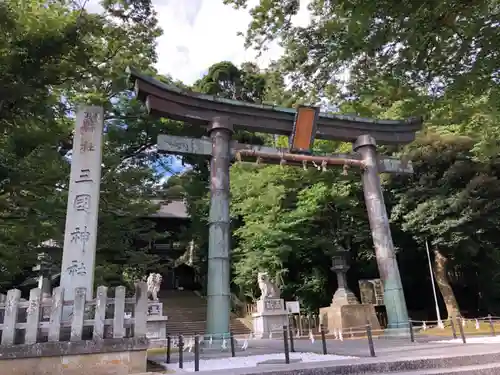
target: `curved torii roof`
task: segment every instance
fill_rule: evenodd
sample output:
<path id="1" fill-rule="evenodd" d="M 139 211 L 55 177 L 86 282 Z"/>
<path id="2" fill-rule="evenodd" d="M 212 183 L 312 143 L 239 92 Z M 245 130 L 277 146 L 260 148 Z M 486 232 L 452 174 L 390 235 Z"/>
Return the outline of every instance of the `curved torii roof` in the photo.
<path id="1" fill-rule="evenodd" d="M 167 84 L 129 68 L 130 81 L 134 84 L 136 94 L 138 99 L 145 102 L 149 112 L 153 115 L 205 126 L 209 124 L 214 117 L 226 116 L 230 118 L 234 128 L 256 132 L 285 135 L 289 136 L 292 132 L 296 113 L 295 109 L 274 106 L 270 105 L 249 103 L 188 91 L 172 85 Z M 415 137 L 415 133 L 422 128 L 422 118 L 416 117 L 403 120 L 385 120 L 371 119 L 348 115 L 320 113 L 317 122 L 316 138 L 330 140 L 353 142 L 361 135 L 369 134 L 374 137 L 378 144 L 404 144 L 412 142 Z"/>

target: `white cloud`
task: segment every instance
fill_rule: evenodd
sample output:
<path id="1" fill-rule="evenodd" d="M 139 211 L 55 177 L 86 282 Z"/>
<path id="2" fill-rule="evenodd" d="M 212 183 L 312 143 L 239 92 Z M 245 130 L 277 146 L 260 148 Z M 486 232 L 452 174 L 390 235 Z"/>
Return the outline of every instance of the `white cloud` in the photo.
<path id="1" fill-rule="evenodd" d="M 158 0 L 157 10 L 161 27 L 163 28 L 164 34 L 158 41 L 158 47 L 159 61 L 157 67 L 161 73 L 167 73 L 188 84 L 192 83 L 203 75 L 208 67 L 217 62 L 227 60 L 237 64 L 247 61 L 255 61 L 259 66 L 264 67 L 268 65 L 270 61 L 279 57 L 282 51 L 276 43 L 257 60 L 255 50 L 245 50 L 243 37 L 237 36 L 238 31 L 245 32 L 251 20 L 247 10 L 236 10 L 229 6 L 223 4 L 221 0 L 167 0 Z M 301 10 L 294 20 L 296 24 L 307 24 L 309 19 L 306 7 L 310 0 L 301 0 Z M 257 1 L 253 0 L 250 5 Z"/>
<path id="2" fill-rule="evenodd" d="M 169 74 L 174 78 L 182 81 L 187 84 L 191 84 L 205 74 L 208 67 L 217 62 L 227 60 L 237 64 L 247 61 L 253 61 L 263 68 L 267 66 L 269 62 L 279 57 L 283 50 L 275 43 L 260 58 L 256 58 L 257 53 L 253 50 L 245 50 L 243 37 L 237 36 L 238 31 L 245 32 L 251 20 L 248 10 L 236 10 L 229 6 L 223 4 L 222 0 L 155 0 L 155 7 L 158 14 L 159 23 L 164 33 L 158 40 L 157 50 L 159 57 L 157 68 L 160 73 Z M 306 8 L 310 0 L 301 0 L 301 6 L 299 14 L 293 18 L 294 24 L 305 25 L 309 22 L 309 16 Z M 90 0 L 87 6 L 90 10 L 97 11 L 97 0 Z M 258 0 L 251 0 L 250 5 L 255 4 Z"/>

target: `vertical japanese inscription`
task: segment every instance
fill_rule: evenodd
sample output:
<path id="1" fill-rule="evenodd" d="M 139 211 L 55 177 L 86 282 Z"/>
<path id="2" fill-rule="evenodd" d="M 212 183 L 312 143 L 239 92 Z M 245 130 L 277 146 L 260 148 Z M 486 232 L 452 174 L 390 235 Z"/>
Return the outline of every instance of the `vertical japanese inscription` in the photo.
<path id="1" fill-rule="evenodd" d="M 76 127 L 74 135 L 71 165 L 70 184 L 68 198 L 64 245 L 61 275 L 61 286 L 65 288 L 65 300 L 74 299 L 74 289 L 81 287 L 87 288 L 87 298 L 92 298 L 92 289 L 95 259 L 98 211 L 101 171 L 101 153 L 103 122 L 103 109 L 99 107 L 84 107 L 77 112 Z"/>
<path id="2" fill-rule="evenodd" d="M 83 118 L 82 120 L 82 124 L 80 128 L 81 137 L 80 148 L 80 153 L 84 153 L 91 152 L 95 151 L 95 143 L 93 137 L 97 127 L 97 125 L 100 119 L 98 113 L 88 112 L 84 112 Z"/>

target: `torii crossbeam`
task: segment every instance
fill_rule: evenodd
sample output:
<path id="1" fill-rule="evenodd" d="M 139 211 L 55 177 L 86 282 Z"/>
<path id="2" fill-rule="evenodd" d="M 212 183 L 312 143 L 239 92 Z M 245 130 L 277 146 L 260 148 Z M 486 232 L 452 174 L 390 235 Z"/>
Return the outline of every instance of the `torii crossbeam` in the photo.
<path id="1" fill-rule="evenodd" d="M 174 86 L 168 85 L 129 69 L 131 81 L 135 84 L 136 97 L 145 102 L 151 115 L 183 121 L 207 128 L 210 139 L 199 139 L 161 135 L 158 139 L 158 150 L 174 154 L 194 154 L 211 156 L 210 170 L 211 174 L 211 202 L 209 220 L 209 244 L 207 290 L 207 320 L 206 333 L 215 335 L 229 332 L 230 310 L 230 216 L 229 171 L 232 160 L 249 158 L 258 159 L 264 163 L 285 163 L 293 165 L 314 165 L 324 169 L 329 165 L 341 165 L 361 168 L 364 193 L 380 276 L 384 284 L 385 303 L 390 328 L 408 327 L 408 314 L 380 182 L 379 173 L 412 173 L 411 164 L 394 158 L 379 158 L 376 149 L 376 141 L 381 144 L 405 144 L 414 140 L 415 134 L 422 126 L 422 118 L 413 118 L 401 121 L 387 120 L 374 120 L 350 116 L 321 114 L 317 108 L 307 107 L 292 109 L 256 104 L 250 104 L 182 90 Z M 240 144 L 231 140 L 231 135 L 235 129 L 290 136 L 290 149 L 286 149 Z M 353 142 L 354 153 L 345 155 L 311 155 L 311 145 L 315 138 Z"/>

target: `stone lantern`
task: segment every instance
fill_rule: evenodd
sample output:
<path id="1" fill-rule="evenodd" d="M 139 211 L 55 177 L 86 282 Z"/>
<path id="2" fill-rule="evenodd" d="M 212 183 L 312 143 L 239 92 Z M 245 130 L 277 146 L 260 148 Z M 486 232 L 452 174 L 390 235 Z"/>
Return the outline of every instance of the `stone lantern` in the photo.
<path id="1" fill-rule="evenodd" d="M 336 273 L 338 285 L 338 287 L 333 296 L 331 306 L 320 308 L 320 320 L 330 333 L 341 334 L 338 332 L 346 333 L 345 329 L 361 330 L 369 322 L 373 329 L 379 329 L 380 327 L 373 305 L 368 305 L 360 304 L 353 292 L 348 288 L 346 275 L 350 267 L 348 260 L 349 258 L 349 251 L 342 248 L 339 248 L 332 257 L 332 271 Z"/>
<path id="2" fill-rule="evenodd" d="M 332 265 L 331 269 L 336 273 L 337 279 L 338 287 L 333 297 L 332 301 L 332 305 L 359 304 L 358 300 L 354 294 L 349 288 L 347 284 L 346 274 L 350 267 L 348 260 L 349 255 L 349 251 L 345 249 L 341 248 L 335 254 L 332 258 Z"/>

